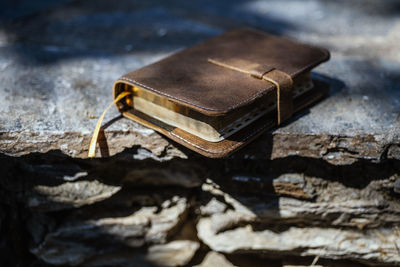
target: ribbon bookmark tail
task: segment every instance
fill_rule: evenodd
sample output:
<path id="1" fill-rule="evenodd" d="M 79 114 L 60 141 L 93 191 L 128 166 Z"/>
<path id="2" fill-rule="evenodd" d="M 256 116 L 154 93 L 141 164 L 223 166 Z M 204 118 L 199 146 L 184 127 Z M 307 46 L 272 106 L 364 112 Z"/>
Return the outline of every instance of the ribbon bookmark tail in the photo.
<path id="1" fill-rule="evenodd" d="M 91 158 L 95 157 L 96 144 L 97 144 L 99 132 L 101 127 L 101 124 L 103 120 L 105 115 L 109 108 L 118 102 L 125 97 L 131 94 L 131 92 L 126 91 L 121 93 L 120 93 L 108 107 L 104 110 L 97 123 L 92 136 L 89 147 L 88 157 Z"/>

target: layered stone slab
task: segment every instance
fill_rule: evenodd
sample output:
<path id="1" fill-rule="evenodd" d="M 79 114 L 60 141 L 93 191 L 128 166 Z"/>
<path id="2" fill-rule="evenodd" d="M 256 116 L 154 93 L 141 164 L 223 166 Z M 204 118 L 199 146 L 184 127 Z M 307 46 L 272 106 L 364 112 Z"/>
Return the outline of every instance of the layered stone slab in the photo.
<path id="1" fill-rule="evenodd" d="M 315 70 L 314 77 L 327 81 L 332 89 L 329 97 L 293 118 L 290 122 L 258 139 L 253 146 L 243 150 L 237 157 L 280 158 L 293 155 L 324 159 L 335 164 L 348 164 L 361 159 L 376 161 L 386 158 L 399 158 L 399 130 L 400 94 L 397 71 L 400 67 L 400 55 L 397 43 L 400 39 L 400 20 L 390 9 L 391 4 L 368 3 L 364 8 L 350 1 L 345 12 L 339 11 L 337 6 L 311 1 L 306 4 L 296 1 L 262 3 L 257 1 L 240 1 L 234 4 L 221 1 L 213 7 L 194 3 L 184 5 L 178 1 L 166 5 L 162 1 L 138 6 L 122 1 L 120 5 L 104 8 L 105 4 L 61 3 L 47 10 L 34 10 L 30 16 L 8 17 L 2 24 L 0 38 L 0 92 L 2 96 L 0 108 L 0 151 L 4 154 L 16 156 L 37 152 L 43 153 L 53 150 L 59 150 L 72 157 L 86 158 L 88 143 L 98 117 L 111 100 L 111 88 L 114 81 L 123 74 L 160 59 L 176 51 L 218 34 L 231 27 L 249 25 L 294 39 L 328 48 L 332 54 L 332 60 Z M 121 118 L 113 109 L 106 117 L 105 135 L 102 139 L 107 149 L 98 155 L 114 155 L 127 148 L 140 147 L 157 156 L 162 154 L 164 158 L 187 157 L 191 153 L 147 128 Z M 352 10 L 357 13 L 357 20 L 353 20 Z M 139 151 L 137 157 L 148 157 Z M 369 18 L 369 10 L 376 11 Z M 308 14 L 306 19 L 301 19 L 304 14 Z"/>
<path id="2" fill-rule="evenodd" d="M 119 1 L 39 1 L 33 7 L 21 9 L 11 5 L 0 8 L 0 223 L 4 241 L 0 247 L 9 256 L 2 259 L 1 265 L 50 265 L 123 266 L 139 264 L 144 266 L 215 265 L 248 265 L 273 261 L 276 266 L 309 265 L 313 262 L 325 266 L 394 265 L 399 264 L 400 124 L 400 50 L 400 19 L 396 2 L 347 1 L 337 4 L 318 1 L 210 1 L 199 3 L 184 1 Z M 332 55 L 331 60 L 317 68 L 312 75 L 330 83 L 331 94 L 281 127 L 265 134 L 250 145 L 227 159 L 215 160 L 198 156 L 149 129 L 120 117 L 116 109 L 107 113 L 98 159 L 86 160 L 88 144 L 98 117 L 111 100 L 111 85 L 120 75 L 156 61 L 184 48 L 237 26 L 252 26 L 279 35 L 328 48 Z"/>

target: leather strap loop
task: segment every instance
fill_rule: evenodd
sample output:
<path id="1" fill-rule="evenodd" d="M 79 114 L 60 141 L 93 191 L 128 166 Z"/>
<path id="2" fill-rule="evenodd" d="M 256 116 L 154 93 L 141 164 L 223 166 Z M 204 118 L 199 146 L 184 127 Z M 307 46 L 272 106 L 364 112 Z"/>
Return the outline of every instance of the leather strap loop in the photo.
<path id="1" fill-rule="evenodd" d="M 270 82 L 274 84 L 277 89 L 277 98 L 276 102 L 277 110 L 277 124 L 279 125 L 283 122 L 291 117 L 293 113 L 293 94 L 292 90 L 293 82 L 290 75 L 289 75 L 284 72 L 275 69 L 263 75 L 262 79 Z"/>
<path id="2" fill-rule="evenodd" d="M 293 98 L 292 91 L 293 81 L 290 75 L 286 73 L 276 69 L 273 67 L 268 65 L 251 62 L 246 60 L 234 58 L 227 59 L 225 60 L 217 58 L 208 59 L 209 62 L 219 66 L 223 67 L 240 72 L 248 74 L 256 78 L 265 80 L 272 83 L 277 89 L 277 98 L 276 102 L 277 110 L 277 124 L 280 125 L 284 121 L 288 119 L 292 116 L 293 112 Z"/>

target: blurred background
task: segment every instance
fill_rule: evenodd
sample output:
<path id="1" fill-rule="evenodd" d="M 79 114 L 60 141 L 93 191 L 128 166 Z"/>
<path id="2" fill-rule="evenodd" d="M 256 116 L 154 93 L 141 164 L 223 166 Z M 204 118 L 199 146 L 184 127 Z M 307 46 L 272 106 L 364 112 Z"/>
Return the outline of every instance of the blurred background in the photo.
<path id="1" fill-rule="evenodd" d="M 126 0 L 106 1 L 39 0 L 35 1 L 14 0 L 16 1 L 2 1 L 0 10 L 1 40 L 2 47 L 18 44 L 14 49 L 23 60 L 51 63 L 57 60 L 80 57 L 107 57 L 130 53 L 167 53 L 183 48 L 232 28 L 240 26 L 256 27 L 269 32 L 324 46 L 335 52 L 354 57 L 364 55 L 368 51 L 371 59 L 381 57 L 384 51 L 387 58 L 399 56 L 395 52 L 396 42 L 389 37 L 395 38 L 400 9 L 400 3 L 394 0 L 376 1 L 371 0 L 333 1 L 258 1 L 254 0 L 220 1 L 130 1 Z M 37 54 L 42 50 L 50 52 L 48 58 L 40 60 Z"/>

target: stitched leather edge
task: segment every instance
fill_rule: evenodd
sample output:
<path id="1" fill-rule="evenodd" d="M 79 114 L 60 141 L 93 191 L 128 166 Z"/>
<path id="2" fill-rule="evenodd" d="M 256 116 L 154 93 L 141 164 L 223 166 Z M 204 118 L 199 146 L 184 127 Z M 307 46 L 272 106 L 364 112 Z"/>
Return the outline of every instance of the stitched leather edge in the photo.
<path id="1" fill-rule="evenodd" d="M 205 111 L 222 113 L 226 113 L 236 108 L 251 102 L 258 97 L 263 94 L 267 91 L 271 89 L 272 90 L 274 86 L 272 85 L 266 88 L 261 89 L 249 97 L 233 105 L 227 109 L 215 109 L 206 107 L 199 105 L 187 100 L 176 97 L 151 87 L 143 84 L 133 79 L 123 76 L 116 80 L 128 81 L 132 83 L 140 86 L 149 90 L 178 101 L 186 104 L 190 106 L 193 106 Z M 324 54 L 324 56 L 312 62 L 304 67 L 293 73 L 288 73 L 292 78 L 292 79 L 300 73 L 304 72 L 306 70 L 323 62 L 328 60 L 331 54 L 327 50 L 309 45 L 301 44 L 302 45 L 318 49 Z"/>
<path id="2" fill-rule="evenodd" d="M 269 121 L 269 123 L 262 124 L 262 126 L 257 128 L 258 129 L 245 136 L 239 141 L 242 143 L 237 143 L 229 147 L 229 152 L 225 153 L 226 150 L 207 149 L 196 144 L 178 135 L 171 131 L 167 130 L 167 134 L 184 142 L 206 153 L 216 155 L 214 156 L 218 157 L 218 155 L 225 156 L 229 155 L 231 151 L 234 152 L 236 148 L 241 146 L 249 139 L 253 137 L 269 127 L 271 128 L 275 126 L 274 121 Z M 324 97 L 329 91 L 329 86 L 325 83 L 326 89 L 321 90 L 315 95 L 307 101 L 296 108 L 293 112 L 297 112 L 314 103 L 318 101 Z M 156 132 L 160 132 L 154 128 Z M 158 127 L 160 126 L 155 125 Z"/>
<path id="3" fill-rule="evenodd" d="M 268 90 L 273 88 L 273 85 L 267 88 L 261 89 L 252 95 L 245 99 L 237 103 L 226 109 L 217 109 L 205 107 L 194 103 L 166 93 L 151 87 L 143 84 L 133 79 L 123 76 L 117 80 L 124 80 L 129 81 L 135 84 L 143 87 L 160 95 L 168 97 L 177 101 L 196 108 L 212 113 L 212 112 L 222 114 L 224 114 L 234 109 L 243 105 L 247 104 L 266 92 Z M 300 42 L 286 38 L 283 38 L 288 41 L 304 47 L 308 47 L 320 51 L 323 55 L 317 59 L 311 62 L 305 66 L 292 73 L 288 73 L 293 79 L 299 74 L 320 64 L 330 59 L 330 54 L 327 49 Z M 246 27 L 240 27 L 242 28 L 232 30 L 232 31 L 243 30 L 248 30 L 259 34 L 265 36 L 270 36 L 271 35 L 257 29 Z M 274 38 L 278 38 L 277 36 L 272 36 Z M 174 54 L 170 56 L 168 57 L 174 56 Z"/>

